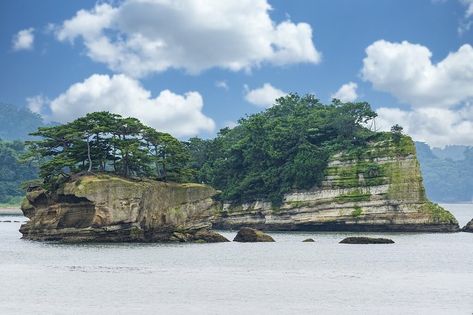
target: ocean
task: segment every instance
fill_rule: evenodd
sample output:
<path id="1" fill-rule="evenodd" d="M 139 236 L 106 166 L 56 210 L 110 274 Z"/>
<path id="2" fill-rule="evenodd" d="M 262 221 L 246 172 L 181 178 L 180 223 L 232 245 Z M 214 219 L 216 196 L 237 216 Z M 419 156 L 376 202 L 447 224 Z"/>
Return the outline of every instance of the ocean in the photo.
<path id="1" fill-rule="evenodd" d="M 0 314 L 473 314 L 473 233 L 434 234 L 426 233 L 268 233 L 276 239 L 276 243 L 161 244 L 68 244 L 44 243 L 21 240 L 18 230 L 21 222 L 0 223 Z M 337 244 L 344 236 L 363 235 L 387 237 L 396 241 L 391 245 L 355 245 Z M 456 216 L 462 226 L 473 217 L 473 204 L 443 205 Z M 2 214 L 0 221 L 26 221 L 24 217 L 12 214 Z M 221 231 L 227 238 L 232 239 L 237 232 Z M 313 237 L 316 243 L 303 243 L 302 239 Z"/>

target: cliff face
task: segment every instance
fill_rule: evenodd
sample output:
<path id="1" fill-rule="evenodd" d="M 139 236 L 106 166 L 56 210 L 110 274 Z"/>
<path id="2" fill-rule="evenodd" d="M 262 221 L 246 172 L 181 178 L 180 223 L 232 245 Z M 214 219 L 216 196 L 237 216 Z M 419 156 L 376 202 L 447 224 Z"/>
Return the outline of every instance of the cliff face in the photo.
<path id="1" fill-rule="evenodd" d="M 241 204 L 224 204 L 222 213 L 215 223 L 217 228 L 237 228 L 245 226 L 268 230 L 311 230 L 382 231 L 417 231 L 450 232 L 459 230 L 457 221 L 449 212 L 437 205 L 429 202 L 426 198 L 419 166 L 416 156 L 414 142 L 408 137 L 402 137 L 399 143 L 388 140 L 373 143 L 359 152 L 341 153 L 331 157 L 322 184 L 309 191 L 298 191 L 285 195 L 282 205 L 277 207 L 268 202 L 263 201 Z"/>
<path id="2" fill-rule="evenodd" d="M 133 181 L 109 175 L 82 176 L 67 183 L 60 189 L 52 194 L 44 190 L 36 190 L 28 193 L 22 205 L 23 212 L 30 220 L 20 228 L 24 239 L 41 240 L 90 241 L 221 241 L 225 239 L 218 234 L 209 231 L 211 218 L 219 206 L 212 198 L 218 192 L 209 186 L 197 184 L 181 184 L 165 183 L 147 180 L 143 181 Z"/>

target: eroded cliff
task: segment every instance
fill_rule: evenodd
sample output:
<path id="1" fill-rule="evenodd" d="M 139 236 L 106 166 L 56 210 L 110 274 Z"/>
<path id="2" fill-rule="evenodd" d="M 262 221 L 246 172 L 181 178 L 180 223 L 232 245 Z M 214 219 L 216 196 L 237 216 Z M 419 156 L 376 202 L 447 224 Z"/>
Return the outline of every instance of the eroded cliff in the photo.
<path id="1" fill-rule="evenodd" d="M 218 208 L 218 204 L 212 197 L 218 194 L 216 190 L 206 185 L 165 183 L 148 180 L 135 181 L 108 175 L 89 176 L 79 177 L 66 183 L 59 189 L 53 193 L 40 189 L 28 192 L 21 208 L 30 220 L 21 227 L 20 231 L 25 239 L 40 240 L 85 241 L 204 241 L 208 242 L 225 241 L 220 235 L 209 230 L 211 226 L 211 220 Z"/>
<path id="2" fill-rule="evenodd" d="M 216 228 L 233 229 L 245 226 L 268 230 L 309 230 L 332 231 L 336 230 L 357 231 L 410 231 L 453 232 L 459 230 L 458 223 L 450 213 L 441 207 L 428 201 L 425 195 L 422 179 L 413 141 L 404 135 L 398 142 L 387 140 L 375 142 L 357 151 L 339 153 L 331 157 L 325 172 L 324 180 L 320 186 L 308 191 L 296 191 L 285 195 L 281 206 L 275 206 L 263 200 L 245 204 L 225 203 L 219 217 L 215 223 Z"/>

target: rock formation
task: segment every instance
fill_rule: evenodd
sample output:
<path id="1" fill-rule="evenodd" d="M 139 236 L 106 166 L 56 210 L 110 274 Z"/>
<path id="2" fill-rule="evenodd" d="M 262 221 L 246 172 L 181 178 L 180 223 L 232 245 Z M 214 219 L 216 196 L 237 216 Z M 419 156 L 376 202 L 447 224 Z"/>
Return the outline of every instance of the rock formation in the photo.
<path id="1" fill-rule="evenodd" d="M 462 229 L 463 232 L 468 232 L 473 233 L 473 218 L 470 222 L 465 225 Z"/>
<path id="2" fill-rule="evenodd" d="M 116 241 L 126 242 L 137 241 L 149 242 L 154 241 L 178 241 L 219 242 L 228 240 L 216 233 L 209 230 L 211 226 L 211 220 L 218 208 L 218 203 L 211 198 L 219 192 L 207 185 L 193 184 L 179 184 L 158 182 L 149 180 L 136 181 L 108 175 L 91 175 L 79 177 L 64 184 L 61 188 L 54 192 L 39 189 L 28 192 L 21 208 L 24 214 L 30 220 L 20 228 L 23 238 L 33 240 L 52 240 L 76 242 L 83 241 L 95 241 L 99 242 Z"/>
<path id="3" fill-rule="evenodd" d="M 244 227 L 239 230 L 239 231 L 236 236 L 235 235 L 234 241 L 239 242 L 274 242 L 274 240 L 270 235 L 266 234 L 263 232 L 255 229 Z"/>
<path id="4" fill-rule="evenodd" d="M 306 238 L 308 239 L 305 239 L 301 242 L 315 242 L 315 240 L 311 238 Z"/>
<path id="5" fill-rule="evenodd" d="M 339 242 L 339 243 L 344 244 L 393 244 L 394 242 L 393 240 L 385 238 L 381 238 L 363 237 L 348 237 Z"/>
<path id="6" fill-rule="evenodd" d="M 413 141 L 408 137 L 402 137 L 399 143 L 389 140 L 374 142 L 356 152 L 343 152 L 331 157 L 325 172 L 325 177 L 321 185 L 308 191 L 296 191 L 285 195 L 281 206 L 276 206 L 264 200 L 248 203 L 225 203 L 220 216 L 213 225 L 222 229 L 237 229 L 243 226 L 266 230 L 277 230 L 334 231 L 338 230 L 353 231 L 394 231 L 451 232 L 459 231 L 458 222 L 450 213 L 441 207 L 428 201 L 425 195 L 422 179 Z"/>

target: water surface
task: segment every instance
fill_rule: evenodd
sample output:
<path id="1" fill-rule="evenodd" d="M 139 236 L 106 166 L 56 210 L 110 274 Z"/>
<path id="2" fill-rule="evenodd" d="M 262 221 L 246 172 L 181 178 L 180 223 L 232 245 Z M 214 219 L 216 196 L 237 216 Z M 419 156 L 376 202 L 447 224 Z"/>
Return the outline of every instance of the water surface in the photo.
<path id="1" fill-rule="evenodd" d="M 442 234 L 358 233 L 270 233 L 278 242 L 248 244 L 232 243 L 210 244 L 122 244 L 64 245 L 20 240 L 19 223 L 0 223 L 0 314 L 254 314 L 438 314 L 473 314 L 473 233 Z M 390 245 L 342 245 L 337 242 L 348 235 L 372 235 L 392 238 L 397 243 Z M 457 216 L 462 226 L 473 217 L 473 205 L 445 205 Z M 21 216 L 3 215 L 0 220 L 26 220 Z M 301 243 L 307 237 L 313 237 L 317 243 Z M 222 232 L 229 238 L 234 238 L 235 232 Z"/>

